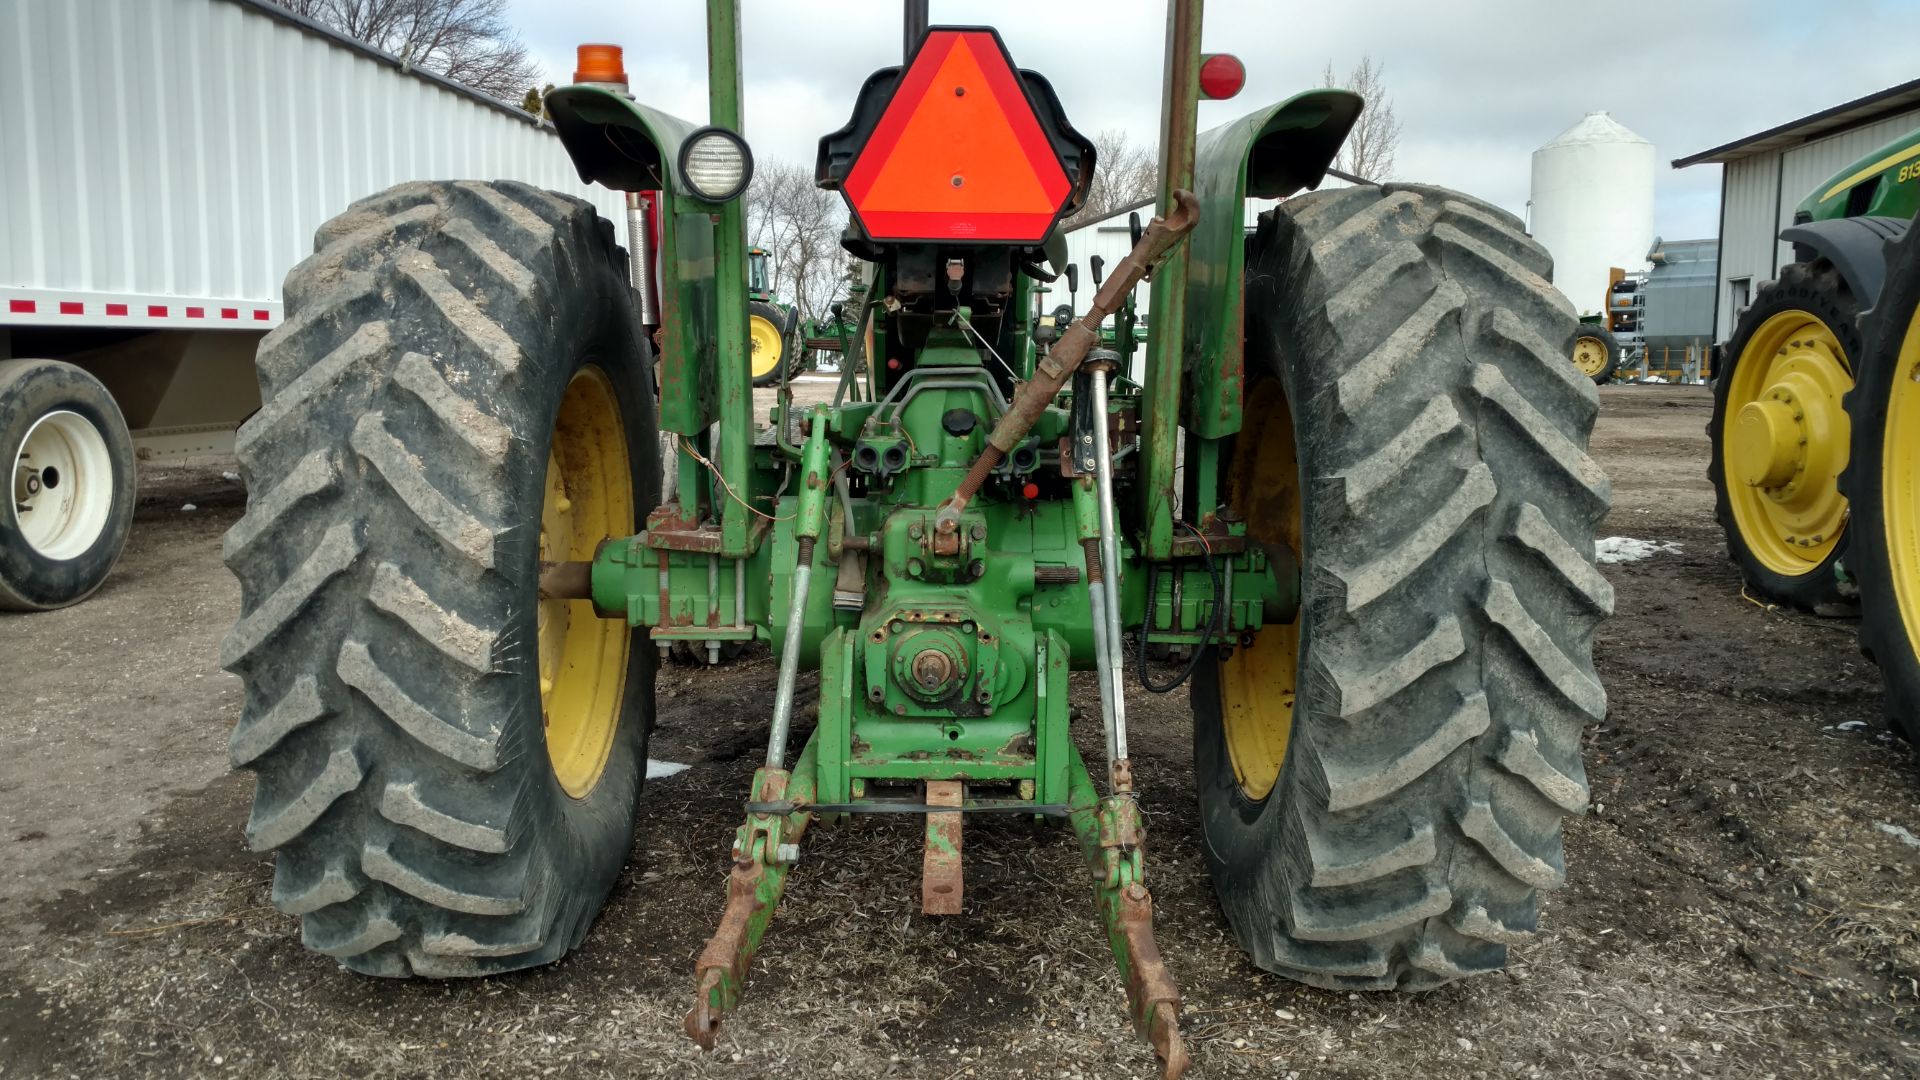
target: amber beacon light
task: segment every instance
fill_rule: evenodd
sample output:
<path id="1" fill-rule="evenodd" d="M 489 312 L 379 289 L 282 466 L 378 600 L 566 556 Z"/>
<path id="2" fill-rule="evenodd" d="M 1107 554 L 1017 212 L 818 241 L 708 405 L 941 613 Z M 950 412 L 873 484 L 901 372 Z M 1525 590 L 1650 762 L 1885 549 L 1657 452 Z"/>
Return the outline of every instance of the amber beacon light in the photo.
<path id="1" fill-rule="evenodd" d="M 625 86 L 629 83 L 624 68 L 622 48 L 618 45 L 599 43 L 590 43 L 577 46 L 577 68 L 574 74 L 574 83 L 609 83 Z"/>

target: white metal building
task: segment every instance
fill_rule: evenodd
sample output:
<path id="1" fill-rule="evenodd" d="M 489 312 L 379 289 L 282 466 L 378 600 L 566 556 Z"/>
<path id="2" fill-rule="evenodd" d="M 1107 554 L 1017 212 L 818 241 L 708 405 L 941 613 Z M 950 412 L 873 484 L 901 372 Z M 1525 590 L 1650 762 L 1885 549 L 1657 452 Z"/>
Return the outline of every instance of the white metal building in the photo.
<path id="1" fill-rule="evenodd" d="M 1722 178 L 1718 287 L 1715 302 L 1715 341 L 1722 344 L 1730 337 L 1737 314 L 1761 284 L 1775 277 L 1780 266 L 1792 260 L 1791 246 L 1777 241 L 1778 232 L 1791 225 L 1795 207 L 1819 182 L 1879 147 L 1920 126 L 1920 79 L 1890 88 L 1672 162 L 1675 169 L 1704 164 L 1721 164 Z"/>

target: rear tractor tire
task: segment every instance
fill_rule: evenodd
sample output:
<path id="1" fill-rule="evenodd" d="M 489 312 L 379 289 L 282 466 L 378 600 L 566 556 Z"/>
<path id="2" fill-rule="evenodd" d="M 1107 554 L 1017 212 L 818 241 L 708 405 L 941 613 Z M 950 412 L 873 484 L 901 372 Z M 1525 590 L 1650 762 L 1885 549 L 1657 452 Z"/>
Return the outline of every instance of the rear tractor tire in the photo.
<path id="1" fill-rule="evenodd" d="M 653 707 L 654 650 L 583 602 L 539 600 L 539 562 L 589 559 L 603 537 L 629 535 L 651 507 L 658 469 L 650 356 L 611 229 L 585 202 L 512 183 L 409 183 L 362 201 L 318 230 L 315 253 L 287 277 L 288 319 L 262 342 L 257 359 L 264 407 L 240 430 L 237 447 L 250 495 L 247 513 L 225 538 L 225 560 L 242 584 L 242 615 L 223 646 L 223 663 L 246 681 L 246 707 L 230 741 L 233 764 L 258 774 L 247 838 L 254 850 L 277 852 L 272 901 L 302 919 L 303 942 L 355 971 L 382 976 L 469 976 L 527 967 L 557 959 L 582 940 L 630 850 Z"/>
<path id="2" fill-rule="evenodd" d="M 1270 626 L 1199 667 L 1192 694 L 1201 817 L 1214 887 L 1236 937 L 1259 967 L 1311 984 L 1342 989 L 1421 989 L 1505 965 L 1508 947 L 1536 931 L 1539 892 L 1563 883 L 1562 818 L 1585 811 L 1589 795 L 1579 751 L 1583 726 L 1604 716 L 1606 700 L 1590 659 L 1593 630 L 1612 605 L 1611 587 L 1593 567 L 1593 529 L 1610 502 L 1610 483 L 1584 450 L 1598 406 L 1596 388 L 1568 362 L 1575 313 L 1549 282 L 1550 258 L 1510 214 L 1451 191 L 1393 184 L 1298 195 L 1262 217 L 1247 256 L 1245 419 L 1228 457 L 1227 498 L 1258 543 L 1286 545 L 1301 557 L 1301 605 L 1294 623 Z"/>
<path id="3" fill-rule="evenodd" d="M 1601 325 L 1583 323 L 1577 328 L 1574 341 L 1573 360 L 1575 367 L 1596 385 L 1603 385 L 1613 380 L 1619 366 L 1621 351 L 1618 341 L 1610 331 Z"/>
<path id="4" fill-rule="evenodd" d="M 1874 307 L 1861 319 L 1864 352 L 1859 381 L 1844 402 L 1852 420 L 1850 464 L 1841 481 L 1852 511 L 1846 567 L 1859 586 L 1861 647 L 1880 667 L 1885 684 L 1884 708 L 1892 727 L 1920 746 L 1920 380 L 1920 227 L 1910 227 L 1889 249 L 1888 276 Z"/>
<path id="5" fill-rule="evenodd" d="M 136 496 L 136 467 L 132 442 L 121 412 L 108 390 L 84 369 L 55 360 L 0 361 L 0 463 L 8 467 L 8 500 L 0 509 L 0 610 L 44 611 L 75 604 L 95 592 L 104 582 L 121 555 L 131 529 Z"/>
<path id="6" fill-rule="evenodd" d="M 1708 430 L 1711 446 L 1709 473 L 1729 554 L 1757 599 L 1823 614 L 1850 613 L 1856 600 L 1839 572 L 1848 542 L 1848 506 L 1837 482 L 1849 459 L 1849 419 L 1841 399 L 1854 385 L 1861 343 L 1857 303 L 1839 272 L 1825 261 L 1785 265 L 1778 280 L 1763 287 L 1739 319 L 1713 383 L 1713 411 Z"/>

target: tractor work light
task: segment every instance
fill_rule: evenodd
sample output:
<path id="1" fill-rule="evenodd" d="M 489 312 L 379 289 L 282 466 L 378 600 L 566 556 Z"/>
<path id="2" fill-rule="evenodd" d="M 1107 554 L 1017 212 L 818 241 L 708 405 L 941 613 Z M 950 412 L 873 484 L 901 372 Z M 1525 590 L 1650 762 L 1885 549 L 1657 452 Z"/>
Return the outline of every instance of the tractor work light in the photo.
<path id="1" fill-rule="evenodd" d="M 726 202 L 739 196 L 751 180 L 753 165 L 751 154 L 745 142 L 738 134 L 723 128 L 709 126 L 695 131 L 683 142 L 679 160 L 679 173 L 693 194 L 706 202 Z"/>
<path id="2" fill-rule="evenodd" d="M 1243 63 L 1232 54 L 1217 53 L 1205 55 L 1199 70 L 1199 86 L 1203 97 L 1212 100 L 1229 99 L 1237 95 L 1244 86 L 1246 73 Z"/>

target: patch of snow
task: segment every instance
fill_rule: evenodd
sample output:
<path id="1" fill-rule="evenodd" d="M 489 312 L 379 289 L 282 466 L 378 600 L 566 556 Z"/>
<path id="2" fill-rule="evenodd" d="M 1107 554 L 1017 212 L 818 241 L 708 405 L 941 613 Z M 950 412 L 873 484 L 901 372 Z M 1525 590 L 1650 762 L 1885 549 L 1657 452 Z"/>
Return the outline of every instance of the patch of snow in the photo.
<path id="1" fill-rule="evenodd" d="M 648 759 L 645 775 L 647 779 L 653 779 L 670 777 L 691 767 L 686 764 Z"/>
<path id="2" fill-rule="evenodd" d="M 1867 726 L 1865 721 L 1857 720 L 1852 720 L 1843 722 L 1834 726 L 1834 729 L 1838 731 L 1853 731 L 1862 729 Z"/>
<path id="3" fill-rule="evenodd" d="M 237 482 L 241 479 L 237 472 L 226 471 L 228 472 L 222 472 L 221 476 L 224 480 L 232 482 Z"/>
<path id="4" fill-rule="evenodd" d="M 1643 560 L 1655 554 L 1667 553 L 1676 554 L 1681 551 L 1680 544 L 1673 542 L 1647 540 L 1623 536 L 1604 537 L 1596 541 L 1596 562 L 1602 564 L 1631 562 Z"/>
<path id="5" fill-rule="evenodd" d="M 1903 827 L 1889 823 L 1883 822 L 1876 824 L 1876 829 L 1896 838 L 1909 846 L 1920 849 L 1920 837 Z"/>
<path id="6" fill-rule="evenodd" d="M 197 510 L 197 506 L 192 503 L 186 503 L 181 506 L 181 512 L 192 512 Z"/>

